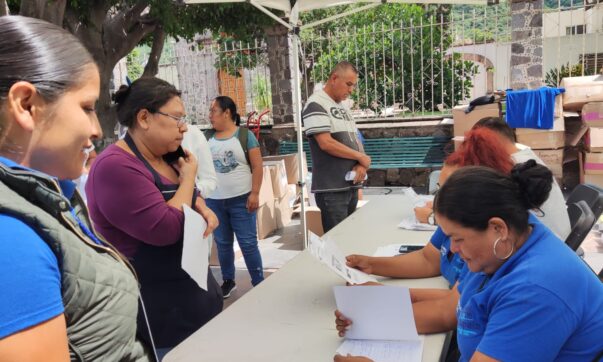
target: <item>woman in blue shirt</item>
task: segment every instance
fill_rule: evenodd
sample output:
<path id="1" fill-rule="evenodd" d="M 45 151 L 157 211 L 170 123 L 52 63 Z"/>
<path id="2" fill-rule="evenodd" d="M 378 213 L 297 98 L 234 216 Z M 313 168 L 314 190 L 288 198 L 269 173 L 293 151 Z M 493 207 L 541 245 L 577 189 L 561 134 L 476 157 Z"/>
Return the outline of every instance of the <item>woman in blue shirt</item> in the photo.
<path id="1" fill-rule="evenodd" d="M 102 136 L 95 109 L 100 87 L 99 71 L 92 57 L 74 36 L 61 28 L 41 20 L 16 16 L 1 16 L 0 21 L 0 318 L 0 361 L 66 361 L 71 360 L 152 361 L 151 352 L 136 337 L 138 306 L 138 287 L 135 275 L 116 250 L 93 233 L 84 203 L 71 180 L 79 178 L 94 139 Z"/>
<path id="2" fill-rule="evenodd" d="M 435 200 L 435 213 L 442 230 L 450 237 L 452 251 L 459 254 L 466 264 L 469 271 L 463 278 L 459 287 L 461 298 L 457 308 L 457 340 L 463 361 L 511 361 L 528 360 L 557 361 L 590 361 L 603 351 L 603 312 L 603 286 L 594 273 L 564 244 L 547 228 L 527 211 L 538 207 L 547 199 L 552 183 L 551 171 L 532 160 L 515 166 L 510 176 L 482 167 L 469 167 L 460 170 L 450 177 Z"/>

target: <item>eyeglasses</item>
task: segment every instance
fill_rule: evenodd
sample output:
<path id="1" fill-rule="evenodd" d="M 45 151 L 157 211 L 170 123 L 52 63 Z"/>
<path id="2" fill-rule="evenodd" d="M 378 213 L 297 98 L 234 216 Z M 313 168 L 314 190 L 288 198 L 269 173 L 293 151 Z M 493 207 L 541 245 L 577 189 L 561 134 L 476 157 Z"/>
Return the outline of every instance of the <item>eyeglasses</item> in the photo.
<path id="1" fill-rule="evenodd" d="M 160 111 L 157 111 L 153 113 L 155 113 L 163 115 L 173 119 L 177 121 L 177 127 L 179 128 L 186 124 L 188 124 L 188 119 L 187 121 L 186 115 L 181 117 L 174 116 Z"/>

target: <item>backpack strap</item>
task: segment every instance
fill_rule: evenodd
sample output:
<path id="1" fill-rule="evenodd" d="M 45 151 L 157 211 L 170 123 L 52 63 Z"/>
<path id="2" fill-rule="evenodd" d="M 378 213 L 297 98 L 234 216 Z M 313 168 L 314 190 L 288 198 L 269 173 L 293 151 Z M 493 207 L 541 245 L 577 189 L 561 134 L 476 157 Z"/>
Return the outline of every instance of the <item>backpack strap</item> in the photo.
<path id="1" fill-rule="evenodd" d="M 215 135 L 216 131 L 216 130 L 212 128 L 204 131 L 204 134 L 205 136 L 208 141 Z"/>
<path id="2" fill-rule="evenodd" d="M 251 168 L 251 166 L 248 149 L 248 139 L 249 129 L 245 127 L 239 127 L 238 138 L 244 152 L 246 160 L 250 168 Z"/>

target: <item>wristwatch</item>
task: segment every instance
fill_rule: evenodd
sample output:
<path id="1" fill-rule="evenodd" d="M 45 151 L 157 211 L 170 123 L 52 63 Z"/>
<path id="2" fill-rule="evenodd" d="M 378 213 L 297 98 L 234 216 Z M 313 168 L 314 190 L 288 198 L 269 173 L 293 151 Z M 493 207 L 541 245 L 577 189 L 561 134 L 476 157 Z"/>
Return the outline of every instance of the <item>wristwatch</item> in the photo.
<path id="1" fill-rule="evenodd" d="M 435 217 L 433 211 L 428 217 L 428 224 L 433 225 L 435 225 Z"/>

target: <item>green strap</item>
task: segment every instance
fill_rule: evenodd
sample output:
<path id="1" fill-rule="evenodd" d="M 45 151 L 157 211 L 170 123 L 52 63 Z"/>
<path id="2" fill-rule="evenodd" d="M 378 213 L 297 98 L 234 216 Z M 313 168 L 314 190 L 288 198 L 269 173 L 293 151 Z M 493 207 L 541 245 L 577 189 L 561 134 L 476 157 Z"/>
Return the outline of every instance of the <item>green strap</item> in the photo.
<path id="1" fill-rule="evenodd" d="M 238 135 L 238 139 L 244 152 L 246 160 L 250 168 L 251 168 L 251 166 L 248 149 L 248 136 L 249 132 L 248 128 L 240 127 L 239 128 Z M 204 131 L 205 136 L 208 141 L 215 135 L 216 131 L 214 128 Z"/>

